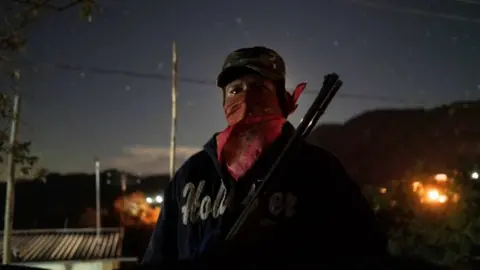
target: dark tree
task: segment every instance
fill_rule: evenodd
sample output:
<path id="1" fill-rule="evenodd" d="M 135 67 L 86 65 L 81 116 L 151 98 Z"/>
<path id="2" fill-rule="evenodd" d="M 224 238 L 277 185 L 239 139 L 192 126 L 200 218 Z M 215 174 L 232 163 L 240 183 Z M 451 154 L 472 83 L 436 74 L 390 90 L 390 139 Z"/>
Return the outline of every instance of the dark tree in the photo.
<path id="1" fill-rule="evenodd" d="M 417 171 L 404 179 L 390 182 L 388 186 L 379 188 L 369 187 L 364 190 L 370 200 L 387 232 L 389 237 L 389 248 L 391 253 L 396 256 L 408 258 L 417 258 L 445 266 L 455 266 L 468 264 L 475 255 L 475 249 L 478 245 L 480 240 L 480 209 L 478 204 L 480 197 L 478 183 L 460 173 L 454 171 L 447 175 L 446 174 L 428 175 Z"/>
<path id="2" fill-rule="evenodd" d="M 9 144 L 9 137 L 10 123 L 12 119 L 19 116 L 13 113 L 12 98 L 14 94 L 18 92 L 17 83 L 22 77 L 21 71 L 15 58 L 26 49 L 27 44 L 27 40 L 25 32 L 30 25 L 34 23 L 43 16 L 54 15 L 51 13 L 61 12 L 75 7 L 80 8 L 80 13 L 83 18 L 91 19 L 91 14 L 95 6 L 95 0 L 2 0 L 0 3 L 0 14 L 2 21 L 0 24 L 0 67 L 2 87 L 0 91 L 0 164 L 4 164 L 4 157 L 9 151 L 13 151 L 15 156 L 15 162 L 20 168 L 22 175 L 29 175 L 32 168 L 36 163 L 38 158 L 30 153 L 31 142 L 27 141 L 21 142 L 17 142 L 12 148 Z"/>

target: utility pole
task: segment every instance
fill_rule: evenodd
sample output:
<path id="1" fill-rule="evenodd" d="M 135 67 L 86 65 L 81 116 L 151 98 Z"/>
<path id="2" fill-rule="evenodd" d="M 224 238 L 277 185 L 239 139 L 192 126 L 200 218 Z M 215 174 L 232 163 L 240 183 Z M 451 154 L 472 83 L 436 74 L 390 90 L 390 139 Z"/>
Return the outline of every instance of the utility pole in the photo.
<path id="1" fill-rule="evenodd" d="M 122 228 L 124 225 L 125 216 L 126 202 L 126 197 L 127 182 L 127 178 L 126 173 L 122 172 L 121 175 L 121 184 L 122 202 L 122 210 L 120 215 L 121 223 Z"/>
<path id="2" fill-rule="evenodd" d="M 13 113 L 11 125 L 9 144 L 10 144 L 10 150 L 7 157 L 7 172 L 6 195 L 5 207 L 4 222 L 3 245 L 3 255 L 2 264 L 9 264 L 11 260 L 12 253 L 11 244 L 11 237 L 13 224 L 14 212 L 15 183 L 15 172 L 16 168 L 15 163 L 15 147 L 17 142 L 18 134 L 18 127 L 20 111 L 20 97 L 18 94 L 14 96 L 13 105 Z"/>
<path id="3" fill-rule="evenodd" d="M 100 162 L 98 158 L 95 158 L 95 174 L 96 194 L 96 230 L 97 242 L 100 238 L 101 220 L 101 211 L 100 190 Z"/>
<path id="4" fill-rule="evenodd" d="M 125 194 L 127 187 L 127 178 L 126 173 L 123 172 L 119 175 L 121 175 L 121 187 L 122 195 L 126 195 Z"/>
<path id="5" fill-rule="evenodd" d="M 177 117 L 176 105 L 177 95 L 177 75 L 178 71 L 177 56 L 176 43 L 177 42 L 173 41 L 172 48 L 172 104 L 172 110 L 171 129 L 170 152 L 170 165 L 169 163 L 170 169 L 170 180 L 173 179 L 175 172 L 175 164 L 176 142 L 176 127 L 177 121 L 176 117 Z"/>

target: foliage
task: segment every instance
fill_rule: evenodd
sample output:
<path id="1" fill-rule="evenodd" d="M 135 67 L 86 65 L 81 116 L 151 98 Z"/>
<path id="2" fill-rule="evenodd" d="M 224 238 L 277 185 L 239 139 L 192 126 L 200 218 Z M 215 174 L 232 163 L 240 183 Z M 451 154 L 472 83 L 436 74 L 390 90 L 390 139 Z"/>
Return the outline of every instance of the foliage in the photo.
<path id="1" fill-rule="evenodd" d="M 127 227 L 146 228 L 153 228 L 157 221 L 160 214 L 160 207 L 154 207 L 147 203 L 146 198 L 144 194 L 140 192 L 134 192 L 134 193 L 117 198 L 114 203 L 114 207 L 117 213 L 119 214 L 122 225 Z"/>
<path id="2" fill-rule="evenodd" d="M 24 34 L 25 29 L 42 16 L 53 12 L 61 12 L 75 7 L 80 6 L 80 15 L 84 18 L 91 20 L 91 15 L 94 9 L 96 2 L 95 0 L 3 0 L 2 4 L 4 24 L 2 28 L 0 28 L 0 55 L 2 60 L 9 60 L 4 56 L 10 52 L 18 52 L 24 50 L 27 43 L 27 40 Z"/>
<path id="3" fill-rule="evenodd" d="M 82 16 L 91 20 L 91 14 L 95 6 L 95 0 L 2 0 L 0 4 L 0 13 L 4 23 L 0 28 L 0 68 L 10 83 L 8 87 L 1 89 L 0 94 L 0 164 L 4 164 L 4 158 L 8 152 L 13 151 L 15 157 L 14 161 L 20 168 L 20 172 L 24 175 L 29 175 L 32 168 L 36 163 L 38 158 L 30 153 L 31 142 L 17 142 L 11 147 L 8 141 L 9 137 L 10 121 L 19 115 L 13 115 L 12 106 L 13 101 L 12 94 L 17 92 L 17 84 L 21 77 L 21 73 L 14 63 L 15 56 L 26 48 L 27 40 L 25 33 L 26 28 L 42 16 L 54 12 L 61 12 L 78 6 Z M 40 173 L 45 172 L 41 169 L 34 177 L 41 177 Z"/>
<path id="4" fill-rule="evenodd" d="M 399 181 L 392 181 L 388 187 L 380 189 L 368 186 L 365 190 L 366 195 L 371 201 L 388 233 L 390 252 L 398 256 L 424 259 L 431 262 L 447 266 L 452 266 L 465 263 L 471 258 L 473 249 L 480 243 L 480 209 L 478 204 L 480 195 L 478 183 L 465 178 L 458 174 L 452 173 L 453 177 L 440 181 L 432 176 L 418 174 Z"/>

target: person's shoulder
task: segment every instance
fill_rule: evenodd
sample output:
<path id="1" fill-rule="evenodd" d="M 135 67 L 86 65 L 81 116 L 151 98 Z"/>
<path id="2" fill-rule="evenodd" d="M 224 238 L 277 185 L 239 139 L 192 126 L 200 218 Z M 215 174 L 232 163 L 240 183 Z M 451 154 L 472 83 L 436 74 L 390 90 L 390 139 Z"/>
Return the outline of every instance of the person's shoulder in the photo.
<path id="1" fill-rule="evenodd" d="M 203 149 L 195 153 L 185 160 L 185 161 L 179 168 L 176 172 L 173 181 L 177 182 L 173 185 L 180 187 L 187 183 L 191 183 L 197 185 L 201 181 L 209 181 L 215 179 L 214 175 L 218 175 L 218 171 L 214 159 L 208 151 Z"/>
<path id="2" fill-rule="evenodd" d="M 307 158 L 309 162 L 316 163 L 320 162 L 325 165 L 327 164 L 331 166 L 338 166 L 343 167 L 342 163 L 338 157 L 332 152 L 329 150 L 318 145 L 313 144 L 305 141 L 302 146 L 300 152 L 302 156 Z"/>
<path id="3" fill-rule="evenodd" d="M 320 146 L 305 142 L 301 148 L 299 159 L 302 164 L 303 172 L 310 177 L 322 179 L 329 179 L 329 181 L 318 181 L 318 185 L 326 185 L 327 183 L 333 185 L 355 185 L 346 168 L 339 158 L 331 151 Z"/>
<path id="4" fill-rule="evenodd" d="M 211 158 L 205 149 L 200 149 L 188 158 L 185 162 L 185 163 L 194 164 L 201 162 L 205 162 L 206 160 L 210 160 Z"/>
<path id="5" fill-rule="evenodd" d="M 323 179 L 325 181 L 313 181 L 313 185 L 319 185 L 316 187 L 325 189 L 326 188 L 330 189 L 331 194 L 344 194 L 349 193 L 353 196 L 360 197 L 357 195 L 361 194 L 361 187 L 350 175 L 348 171 L 339 158 L 332 152 L 320 146 L 309 143 L 305 143 L 302 149 L 301 154 L 306 156 L 307 160 L 304 167 L 310 177 L 313 178 Z"/>
<path id="6" fill-rule="evenodd" d="M 183 174 L 187 172 L 190 172 L 195 171 L 199 168 L 203 167 L 206 163 L 211 162 L 211 158 L 205 149 L 201 149 L 186 159 L 185 161 L 180 167 L 177 171 L 177 174 Z"/>
<path id="7" fill-rule="evenodd" d="M 208 157 L 208 153 L 202 149 L 195 153 L 185 160 L 183 164 L 177 169 L 174 176 L 170 181 L 168 185 L 168 189 L 174 193 L 178 193 L 183 187 L 186 183 L 199 178 L 199 172 L 201 172 L 200 168 L 202 167 L 202 163 L 205 163 Z"/>

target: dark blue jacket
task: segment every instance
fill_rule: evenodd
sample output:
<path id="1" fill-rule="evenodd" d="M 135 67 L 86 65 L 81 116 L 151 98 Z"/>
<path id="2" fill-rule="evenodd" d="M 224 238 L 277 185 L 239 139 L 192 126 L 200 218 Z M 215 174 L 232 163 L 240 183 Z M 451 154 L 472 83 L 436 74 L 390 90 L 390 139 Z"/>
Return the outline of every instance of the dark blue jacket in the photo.
<path id="1" fill-rule="evenodd" d="M 277 262 L 320 262 L 343 261 L 347 258 L 363 259 L 368 258 L 379 258 L 385 254 L 387 241 L 384 235 L 378 227 L 376 218 L 371 208 L 361 193 L 360 188 L 350 179 L 341 163 L 333 154 L 319 147 L 303 142 L 299 148 L 284 160 L 275 180 L 275 188 L 265 198 L 258 211 L 262 211 L 262 218 L 233 241 L 227 244 L 222 241 L 237 218 L 248 195 L 258 184 L 295 130 L 291 124 L 286 124 L 281 137 L 263 154 L 251 170 L 242 178 L 237 181 L 233 181 L 225 166 L 218 163 L 215 136 L 204 146 L 204 150 L 194 155 L 185 162 L 167 188 L 162 212 L 152 236 L 142 264 L 157 264 L 199 259 L 211 253 L 226 260 L 241 262 L 262 262 L 275 260 Z"/>

